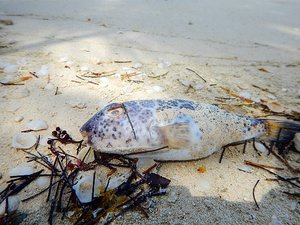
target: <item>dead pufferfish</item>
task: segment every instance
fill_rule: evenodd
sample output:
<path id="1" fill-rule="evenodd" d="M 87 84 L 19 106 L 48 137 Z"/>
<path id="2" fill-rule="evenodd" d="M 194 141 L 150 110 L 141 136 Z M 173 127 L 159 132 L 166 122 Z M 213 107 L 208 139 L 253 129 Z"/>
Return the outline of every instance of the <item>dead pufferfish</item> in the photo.
<path id="1" fill-rule="evenodd" d="M 130 101 L 122 103 L 114 103 L 107 106 L 97 113 L 81 127 L 80 131 L 85 141 L 97 151 L 105 153 L 110 153 L 128 155 L 135 157 L 148 157 L 156 160 L 171 161 L 190 160 L 204 158 L 219 150 L 225 145 L 255 138 L 261 140 L 275 142 L 287 142 L 291 141 L 295 133 L 300 131 L 300 123 L 289 120 L 277 121 L 279 120 L 260 119 L 252 118 L 237 114 L 221 109 L 214 105 L 192 102 L 193 101 L 174 99 L 176 100 L 148 100 Z"/>

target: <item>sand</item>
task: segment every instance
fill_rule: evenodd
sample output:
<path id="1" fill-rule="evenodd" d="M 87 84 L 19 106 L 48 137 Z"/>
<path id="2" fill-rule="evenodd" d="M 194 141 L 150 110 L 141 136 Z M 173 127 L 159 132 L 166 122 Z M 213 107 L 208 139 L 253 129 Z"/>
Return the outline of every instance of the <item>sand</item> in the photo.
<path id="1" fill-rule="evenodd" d="M 38 72 L 44 64 L 48 67 L 49 75 L 35 77 L 23 82 L 24 86 L 1 86 L 0 172 L 2 176 L 0 183 L 2 187 L 9 178 L 8 171 L 18 165 L 27 165 L 24 153 L 13 148 L 11 142 L 13 134 L 25 129 L 28 122 L 35 119 L 44 119 L 50 127 L 46 130 L 35 133 L 47 138 L 57 125 L 69 131 L 76 139 L 81 139 L 79 129 L 84 122 L 105 105 L 111 102 L 138 99 L 164 99 L 179 98 L 215 104 L 220 104 L 215 97 L 232 97 L 225 92 L 224 87 L 236 93 L 246 92 L 251 94 L 253 98 L 279 101 L 284 106 L 299 110 L 300 104 L 299 94 L 300 82 L 300 22 L 299 17 L 300 3 L 296 1 L 240 1 L 236 0 L 222 1 L 128 1 L 98 1 L 92 0 L 54 1 L 23 1 L 1 0 L 0 5 L 0 20 L 13 20 L 13 25 L 0 24 L 0 62 L 19 65 L 18 76 L 31 76 L 29 72 Z M 241 172 L 238 168 L 244 166 L 244 159 L 271 165 L 283 166 L 275 157 L 263 155 L 259 157 L 249 144 L 244 155 L 241 146 L 226 151 L 222 164 L 218 163 L 220 152 L 205 159 L 191 162 L 162 163 L 159 173 L 171 180 L 168 196 L 157 198 L 153 200 L 148 219 L 138 212 L 130 212 L 115 220 L 116 224 L 300 224 L 300 206 L 297 200 L 286 196 L 282 191 L 294 191 L 290 187 L 282 183 L 266 181 L 272 175 L 255 168 L 252 173 Z M 47 224 L 49 206 L 45 202 L 45 196 L 41 196 L 21 205 L 19 211 L 28 215 L 21 224 Z M 92 72 L 109 74 L 117 73 L 117 75 L 100 78 L 77 78 Z M 234 100 L 225 102 L 233 109 L 247 115 L 256 115 L 256 112 L 230 106 L 238 103 Z M 260 209 L 257 209 L 252 197 L 252 189 L 257 180 L 261 180 L 256 189 L 256 196 Z M 19 195 L 24 198 L 37 191 L 37 187 L 30 187 Z M 292 164 L 299 167 L 300 156 L 296 154 L 290 156 Z M 188 81 L 203 87 L 194 90 L 182 84 Z M 196 170 L 201 166 L 206 166 L 206 173 L 200 173 Z M 206 82 L 192 72 L 185 68 L 195 70 Z M 40 146 L 42 152 L 47 152 L 47 146 Z M 0 72 L 1 79 L 6 75 L 2 68 Z M 21 122 L 15 122 L 21 117 L 25 117 Z M 29 96 L 23 95 L 29 91 Z"/>

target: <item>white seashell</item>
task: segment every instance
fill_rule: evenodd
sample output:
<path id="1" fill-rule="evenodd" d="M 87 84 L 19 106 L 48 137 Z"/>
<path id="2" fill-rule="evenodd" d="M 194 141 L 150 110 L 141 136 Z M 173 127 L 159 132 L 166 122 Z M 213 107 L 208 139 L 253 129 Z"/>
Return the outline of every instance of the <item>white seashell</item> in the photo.
<path id="1" fill-rule="evenodd" d="M 8 174 L 10 175 L 8 176 L 15 176 L 24 175 L 28 175 L 33 174 L 33 168 L 30 166 L 18 166 L 10 170 Z"/>
<path id="2" fill-rule="evenodd" d="M 159 86 L 152 86 L 151 90 L 152 89 L 154 91 L 159 92 L 163 91 L 163 87 Z"/>
<path id="3" fill-rule="evenodd" d="M 25 118 L 22 116 L 16 116 L 15 118 L 15 122 L 20 122 Z"/>
<path id="4" fill-rule="evenodd" d="M 47 65 L 42 65 L 40 69 L 38 70 L 36 74 L 38 76 L 42 76 L 40 77 L 45 76 L 49 75 L 49 69 Z"/>
<path id="5" fill-rule="evenodd" d="M 91 147 L 85 147 L 83 148 L 82 148 L 78 155 L 78 157 L 82 162 L 84 159 L 84 163 L 89 163 L 95 161 L 94 150 L 92 149 L 89 148 Z"/>
<path id="6" fill-rule="evenodd" d="M 101 86 L 103 88 L 107 87 L 109 84 L 109 79 L 104 77 L 100 79 L 99 86 Z"/>
<path id="7" fill-rule="evenodd" d="M 4 73 L 8 74 L 12 74 L 17 72 L 18 70 L 18 66 L 16 65 L 10 64 L 4 67 Z"/>
<path id="8" fill-rule="evenodd" d="M 16 89 L 10 93 L 11 94 L 7 96 L 8 98 L 17 99 L 24 98 L 29 96 L 30 92 L 27 88 L 23 87 L 20 87 Z"/>
<path id="9" fill-rule="evenodd" d="M 80 69 L 80 71 L 84 72 L 88 72 L 89 71 L 89 67 L 85 66 L 81 66 Z"/>
<path id="10" fill-rule="evenodd" d="M 296 150 L 300 152 L 300 133 L 296 133 L 293 140 Z"/>
<path id="11" fill-rule="evenodd" d="M 4 62 L 0 62 L 0 69 L 3 69 L 9 65 L 10 65 L 10 63 Z"/>
<path id="12" fill-rule="evenodd" d="M 46 121 L 39 119 L 35 120 L 34 120 L 28 123 L 27 124 L 26 126 L 28 129 L 37 131 L 40 130 L 44 130 L 48 128 L 48 125 Z"/>
<path id="13" fill-rule="evenodd" d="M 16 83 L 20 82 L 20 78 L 17 76 L 13 74 L 9 74 L 5 76 L 0 80 L 3 84 L 4 83 L 9 84 L 7 83 L 13 84 L 11 83 Z"/>
<path id="14" fill-rule="evenodd" d="M 13 147 L 19 149 L 29 149 L 34 146 L 37 140 L 36 136 L 30 133 L 17 133 L 13 136 L 12 145 Z"/>
<path id="15" fill-rule="evenodd" d="M 39 177 L 36 181 L 37 186 L 41 188 L 47 187 L 48 186 L 50 181 L 49 177 L 47 177 L 41 176 L 43 177 Z"/>
<path id="16" fill-rule="evenodd" d="M 18 196 L 14 195 L 13 196 L 9 196 L 8 199 L 8 206 L 7 213 L 9 214 L 17 210 L 20 204 L 20 198 Z M 6 200 L 5 200 L 1 203 L 0 208 L 0 218 L 4 216 L 5 216 L 6 204 Z"/>
<path id="17" fill-rule="evenodd" d="M 239 95 L 240 97 L 248 99 L 251 99 L 252 95 L 251 93 L 245 92 L 240 92 Z"/>
<path id="18" fill-rule="evenodd" d="M 144 65 L 138 62 L 134 63 L 136 64 L 133 64 L 132 68 L 137 69 L 141 68 L 141 67 Z"/>
<path id="19" fill-rule="evenodd" d="M 123 183 L 126 182 L 131 174 L 130 172 L 127 172 L 121 175 L 122 176 L 115 177 L 111 177 L 111 180 L 110 178 L 109 183 L 107 187 L 107 190 L 111 190 L 115 189 Z"/>
<path id="20" fill-rule="evenodd" d="M 255 147 L 258 151 L 262 153 L 266 153 L 267 154 L 269 152 L 267 148 L 261 143 L 259 142 L 255 142 Z"/>
<path id="21" fill-rule="evenodd" d="M 92 201 L 92 194 L 93 180 L 93 176 L 83 176 L 73 187 L 73 188 L 75 191 L 76 195 L 82 204 L 83 203 L 87 203 Z M 99 187 L 101 187 L 101 184 L 99 180 L 95 177 L 94 193 L 94 197 L 99 196 L 100 192 Z"/>
<path id="22" fill-rule="evenodd" d="M 59 60 L 59 62 L 66 62 L 70 59 L 67 57 L 61 57 Z"/>

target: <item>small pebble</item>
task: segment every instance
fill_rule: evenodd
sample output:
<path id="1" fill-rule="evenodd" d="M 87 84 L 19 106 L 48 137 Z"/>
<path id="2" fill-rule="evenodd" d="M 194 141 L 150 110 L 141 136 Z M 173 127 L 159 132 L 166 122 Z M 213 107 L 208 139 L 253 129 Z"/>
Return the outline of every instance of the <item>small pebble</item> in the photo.
<path id="1" fill-rule="evenodd" d="M 267 154 L 269 153 L 268 149 L 261 143 L 259 142 L 255 142 L 255 147 L 258 151 L 262 153 Z"/>
<path id="2" fill-rule="evenodd" d="M 300 152 L 300 133 L 296 133 L 293 140 L 295 147 L 298 152 Z"/>
<path id="3" fill-rule="evenodd" d="M 15 122 L 20 122 L 25 118 L 22 116 L 16 116 L 15 118 Z"/>
<path id="4" fill-rule="evenodd" d="M 80 69 L 81 72 L 88 72 L 89 71 L 89 67 L 85 66 L 81 66 Z"/>
<path id="5" fill-rule="evenodd" d="M 40 77 L 41 77 L 49 75 L 49 69 L 47 65 L 42 65 L 40 69 L 37 71 L 36 75 Z"/>
<path id="6" fill-rule="evenodd" d="M 170 192 L 169 195 L 168 199 L 166 200 L 170 203 L 175 203 L 176 202 L 178 198 L 176 193 L 174 192 Z"/>
<path id="7" fill-rule="evenodd" d="M 138 62 L 134 64 L 133 64 L 132 68 L 137 69 L 141 68 L 141 67 L 144 65 Z"/>
<path id="8" fill-rule="evenodd" d="M 281 91 L 283 92 L 287 92 L 289 90 L 285 88 L 282 88 Z"/>
<path id="9" fill-rule="evenodd" d="M 152 90 L 158 92 L 159 92 L 163 91 L 163 87 L 159 86 L 152 86 Z"/>

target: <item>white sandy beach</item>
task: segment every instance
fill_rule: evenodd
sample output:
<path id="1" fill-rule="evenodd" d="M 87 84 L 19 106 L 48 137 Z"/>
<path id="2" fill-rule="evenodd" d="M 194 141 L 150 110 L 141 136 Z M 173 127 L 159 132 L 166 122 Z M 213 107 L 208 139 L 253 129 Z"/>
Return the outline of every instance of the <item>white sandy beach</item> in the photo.
<path id="1" fill-rule="evenodd" d="M 14 0 L 0 0 L 0 20 L 13 20 L 13 25 L 0 24 L 0 78 L 4 79 L 8 74 L 4 68 L 9 64 L 17 65 L 18 71 L 10 75 L 19 77 L 32 76 L 21 86 L 0 86 L 0 120 L 0 187 L 9 179 L 8 172 L 18 165 L 27 165 L 24 153 L 12 147 L 12 137 L 15 133 L 26 129 L 26 125 L 30 120 L 41 119 L 46 120 L 50 128 L 34 133 L 47 138 L 57 126 L 64 128 L 77 139 L 82 139 L 78 129 L 94 114 L 108 103 L 138 99 L 166 99 L 179 98 L 214 104 L 220 104 L 216 97 L 232 97 L 225 92 L 226 88 L 237 94 L 244 93 L 251 94 L 251 98 L 276 102 L 300 112 L 300 2 L 296 0 L 266 0 L 243 1 L 239 0 L 191 1 L 160 1 L 134 0 L 130 1 L 64 0 L 41 1 L 35 0 L 20 1 Z M 156 198 L 149 210 L 149 220 L 137 211 L 131 211 L 116 220 L 114 224 L 293 224 L 300 224 L 300 205 L 297 199 L 287 197 L 282 191 L 294 191 L 284 183 L 266 181 L 271 175 L 257 168 L 248 174 L 237 169 L 244 166 L 244 160 L 281 167 L 285 167 L 273 156 L 257 155 L 250 144 L 243 155 L 241 146 L 232 148 L 225 152 L 223 162 L 218 164 L 221 151 L 205 159 L 189 162 L 162 163 L 159 174 L 170 179 L 169 195 Z M 20 205 L 19 211 L 26 214 L 22 224 L 47 224 L 49 207 L 43 195 Z M 235 111 L 252 116 L 259 116 L 255 109 L 249 111 L 241 107 L 231 107 Z M 86 73 L 116 74 L 101 78 L 78 78 Z M 300 154 L 292 154 L 289 163 L 300 168 Z M 261 180 L 255 191 L 260 209 L 256 208 L 252 195 L 252 189 L 257 180 Z M 19 195 L 23 198 L 37 192 L 37 187 L 28 188 Z M 239 104 L 238 100 L 228 100 L 224 108 Z M 196 170 L 203 165 L 207 168 L 203 174 Z M 206 82 L 186 68 L 196 71 Z M 39 78 L 34 77 L 29 72 L 39 72 Z M 42 152 L 47 153 L 47 146 L 40 146 Z M 192 83 L 194 88 L 187 88 L 186 83 Z M 67 219 L 62 224 L 69 224 Z"/>

